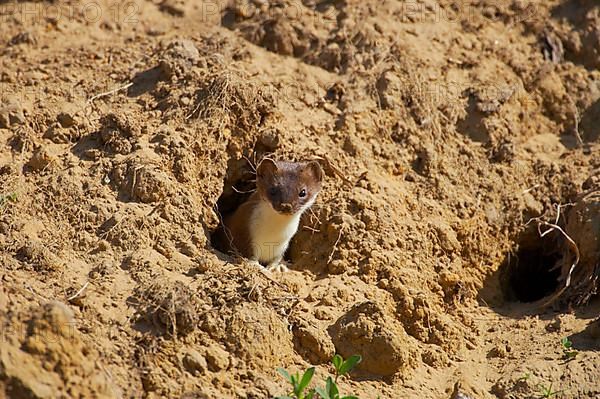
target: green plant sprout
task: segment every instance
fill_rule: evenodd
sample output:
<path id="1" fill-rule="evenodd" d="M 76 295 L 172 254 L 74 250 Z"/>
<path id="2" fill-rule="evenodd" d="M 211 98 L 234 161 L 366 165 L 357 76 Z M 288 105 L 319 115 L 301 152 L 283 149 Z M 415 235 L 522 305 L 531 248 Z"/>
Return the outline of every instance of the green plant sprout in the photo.
<path id="1" fill-rule="evenodd" d="M 286 370 L 282 368 L 278 368 L 277 370 L 292 386 L 292 391 L 286 396 L 279 397 L 276 399 L 312 399 L 314 395 L 314 390 L 309 391 L 305 396 L 304 392 L 307 387 L 314 376 L 315 368 L 310 366 L 304 373 L 301 378 L 298 372 L 290 375 Z"/>
<path id="2" fill-rule="evenodd" d="M 338 377 L 345 375 L 351 371 L 361 362 L 362 358 L 360 355 L 354 355 L 345 360 L 339 355 L 335 355 L 331 361 L 334 367 L 335 373 L 335 378 L 328 376 L 325 382 L 325 387 L 318 387 L 305 392 L 313 377 L 315 372 L 315 367 L 308 368 L 301 377 L 297 371 L 295 374 L 289 374 L 283 367 L 276 370 L 291 384 L 292 388 L 291 392 L 286 396 L 277 397 L 276 399 L 311 399 L 316 397 L 316 395 L 322 399 L 358 399 L 358 397 L 353 395 L 345 396 L 341 396 L 337 384 Z"/>
<path id="3" fill-rule="evenodd" d="M 517 381 L 522 381 L 524 382 L 530 379 L 531 377 L 531 373 L 527 372 L 526 372 L 522 375 L 524 376 L 519 377 Z"/>
<path id="4" fill-rule="evenodd" d="M 547 399 L 545 398 L 551 398 L 558 395 L 559 393 L 564 392 L 561 390 L 557 391 L 553 391 L 552 387 L 553 383 L 550 383 L 549 387 L 544 387 L 546 386 L 541 385 L 540 390 L 540 392 L 541 398 Z"/>
<path id="5" fill-rule="evenodd" d="M 341 397 L 337 385 L 338 378 L 350 372 L 357 364 L 361 362 L 362 358 L 360 355 L 354 355 L 344 361 L 344 359 L 339 355 L 335 355 L 332 360 L 335 371 L 335 379 L 328 377 L 324 388 L 319 387 L 315 389 L 318 395 L 323 399 L 359 399 L 355 396 L 345 396 Z"/>
<path id="6" fill-rule="evenodd" d="M 561 344 L 563 352 L 565 359 L 569 360 L 575 358 L 578 353 L 578 351 L 574 349 L 573 350 L 573 345 L 571 341 L 567 338 L 566 337 L 561 339 Z"/>

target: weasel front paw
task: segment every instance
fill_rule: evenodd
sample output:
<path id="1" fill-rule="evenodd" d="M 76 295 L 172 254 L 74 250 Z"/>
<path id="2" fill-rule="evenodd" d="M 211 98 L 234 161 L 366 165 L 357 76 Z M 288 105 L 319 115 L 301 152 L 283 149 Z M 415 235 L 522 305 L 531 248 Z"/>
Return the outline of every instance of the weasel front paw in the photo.
<path id="1" fill-rule="evenodd" d="M 271 272 L 278 272 L 282 273 L 287 272 L 290 270 L 286 264 L 285 262 L 279 262 L 272 264 L 268 265 L 267 270 Z"/>

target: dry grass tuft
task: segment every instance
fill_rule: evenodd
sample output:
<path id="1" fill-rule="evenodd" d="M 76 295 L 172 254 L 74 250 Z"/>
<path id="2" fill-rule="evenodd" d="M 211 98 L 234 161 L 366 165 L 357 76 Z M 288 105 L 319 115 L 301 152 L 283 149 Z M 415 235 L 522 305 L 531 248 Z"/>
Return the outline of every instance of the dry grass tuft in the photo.
<path id="1" fill-rule="evenodd" d="M 261 125 L 270 114 L 275 102 L 272 93 L 252 82 L 250 78 L 232 69 L 225 69 L 210 74 L 197 91 L 195 102 L 192 112 L 187 116 L 188 119 L 193 117 L 202 119 L 211 129 L 221 132 L 226 128 L 231 129 L 252 130 Z"/>

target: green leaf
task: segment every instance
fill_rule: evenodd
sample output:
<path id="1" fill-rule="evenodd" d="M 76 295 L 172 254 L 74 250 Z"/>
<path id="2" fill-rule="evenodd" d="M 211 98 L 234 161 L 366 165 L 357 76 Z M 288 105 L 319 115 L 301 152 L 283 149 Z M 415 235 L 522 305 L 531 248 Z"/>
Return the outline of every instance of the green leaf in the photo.
<path id="1" fill-rule="evenodd" d="M 338 354 L 336 354 L 332 359 L 332 363 L 334 366 L 336 370 L 336 372 L 339 372 L 341 365 L 342 367 L 343 362 L 343 358 Z"/>
<path id="2" fill-rule="evenodd" d="M 340 399 L 360 399 L 356 396 L 351 395 L 349 396 L 345 396 Z"/>
<path id="3" fill-rule="evenodd" d="M 341 367 L 339 373 L 341 375 L 343 375 L 351 371 L 356 365 L 362 361 L 362 357 L 359 355 L 353 355 L 344 362 Z"/>
<path id="4" fill-rule="evenodd" d="M 288 382 L 292 383 L 293 381 L 291 377 L 287 371 L 283 367 L 282 369 L 281 367 L 276 369 L 279 374 L 285 378 Z"/>
<path id="5" fill-rule="evenodd" d="M 339 392 L 338 388 L 336 384 L 331 377 L 328 377 L 326 383 L 326 389 L 331 399 L 337 399 L 339 394 Z"/>
<path id="6" fill-rule="evenodd" d="M 295 399 L 289 396 L 279 396 L 274 399 Z"/>
<path id="7" fill-rule="evenodd" d="M 305 398 L 306 399 L 312 399 L 314 397 L 315 391 L 313 390 L 311 390 L 307 395 Z"/>
<path id="8" fill-rule="evenodd" d="M 567 349 L 570 349 L 572 346 L 572 342 L 567 338 L 563 338 L 561 341 L 562 346 Z"/>
<path id="9" fill-rule="evenodd" d="M 315 392 L 323 399 L 331 399 L 327 391 L 320 387 L 316 387 L 318 388 L 315 388 Z"/>
<path id="10" fill-rule="evenodd" d="M 299 384 L 299 392 L 302 392 L 308 385 L 312 379 L 315 372 L 315 367 L 310 367 L 312 368 L 307 369 L 303 375 L 301 380 Z"/>

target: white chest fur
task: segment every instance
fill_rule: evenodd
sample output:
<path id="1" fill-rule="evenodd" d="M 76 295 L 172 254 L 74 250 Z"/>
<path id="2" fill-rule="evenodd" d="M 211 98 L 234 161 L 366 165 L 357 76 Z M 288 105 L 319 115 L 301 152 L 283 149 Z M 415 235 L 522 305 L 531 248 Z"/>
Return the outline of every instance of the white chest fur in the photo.
<path id="1" fill-rule="evenodd" d="M 254 208 L 250 218 L 249 227 L 254 257 L 259 262 L 267 264 L 280 260 L 283 256 L 288 246 L 291 239 L 297 231 L 302 212 L 292 215 L 284 215 L 277 213 L 266 201 L 262 201 Z"/>

